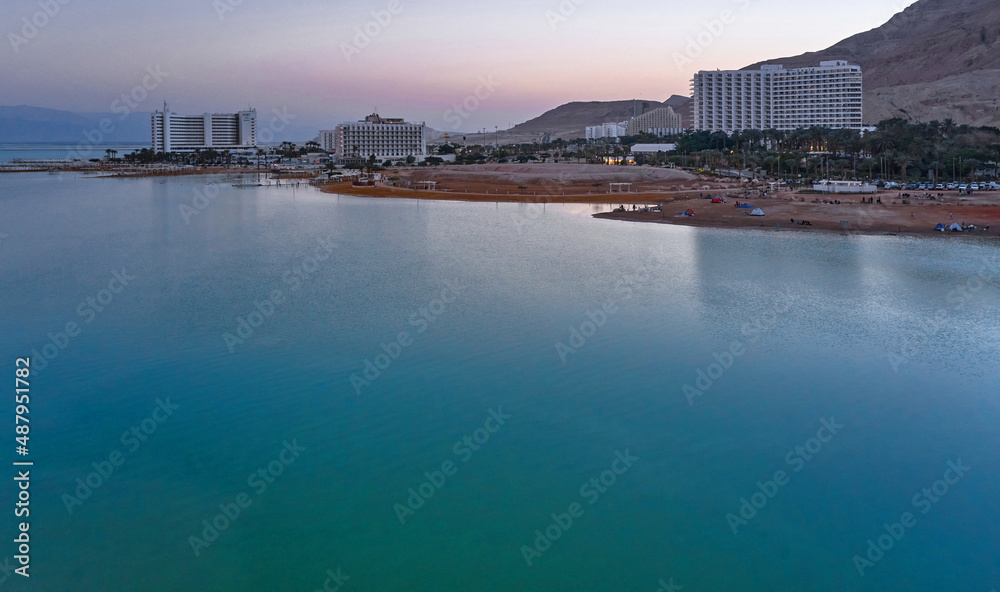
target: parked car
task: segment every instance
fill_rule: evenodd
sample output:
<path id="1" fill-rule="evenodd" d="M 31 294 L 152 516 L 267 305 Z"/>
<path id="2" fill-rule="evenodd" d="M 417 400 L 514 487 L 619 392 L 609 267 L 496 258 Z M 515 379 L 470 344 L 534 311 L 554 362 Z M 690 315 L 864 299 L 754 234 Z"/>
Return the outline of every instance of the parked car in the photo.
<path id="1" fill-rule="evenodd" d="M 973 191 L 978 191 L 980 190 L 980 186 L 977 184 L 972 184 L 970 188 Z"/>

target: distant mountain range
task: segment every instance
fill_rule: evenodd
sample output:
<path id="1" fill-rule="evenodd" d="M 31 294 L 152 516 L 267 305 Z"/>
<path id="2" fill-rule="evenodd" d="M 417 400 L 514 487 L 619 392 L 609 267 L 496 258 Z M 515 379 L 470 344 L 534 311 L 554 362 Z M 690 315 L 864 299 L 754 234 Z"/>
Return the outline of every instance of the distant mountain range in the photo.
<path id="1" fill-rule="evenodd" d="M 687 123 L 691 120 L 690 99 L 679 95 L 675 95 L 663 102 L 638 99 L 606 102 L 573 102 L 560 106 L 545 113 L 540 116 L 514 127 L 510 132 L 519 136 L 532 136 L 548 133 L 553 138 L 573 139 L 585 137 L 585 128 L 608 122 L 620 122 L 629 120 L 637 111 L 641 114 L 644 103 L 646 110 L 669 106 L 681 113 Z"/>
<path id="2" fill-rule="evenodd" d="M 10 107 L 0 105 L 0 143 L 62 142 L 75 144 L 83 142 L 98 143 L 129 143 L 150 141 L 150 112 L 133 112 L 123 119 L 121 113 L 77 113 L 22 105 Z M 110 126 L 106 122 L 102 132 L 101 120 L 112 122 Z M 103 138 L 99 141 L 88 140 L 88 136 L 92 138 Z"/>
<path id="3" fill-rule="evenodd" d="M 874 123 L 887 118 L 900 117 L 914 121 L 953 120 L 959 124 L 1000 126 L 1000 3 L 995 0 L 919 0 L 878 28 L 850 37 L 822 51 L 766 61 L 747 67 L 752 70 L 764 64 L 781 64 L 787 67 L 813 66 L 824 60 L 845 60 L 863 67 L 865 123 Z"/>
<path id="4" fill-rule="evenodd" d="M 150 112 L 132 112 L 123 117 L 123 113 L 80 113 L 28 106 L 0 106 L 0 143 L 65 143 L 74 145 L 85 142 L 93 144 L 104 143 L 150 143 Z M 276 135 L 275 143 L 287 140 L 302 143 L 317 136 L 318 127 L 293 123 Z M 266 114 L 258 113 L 258 125 Z"/>

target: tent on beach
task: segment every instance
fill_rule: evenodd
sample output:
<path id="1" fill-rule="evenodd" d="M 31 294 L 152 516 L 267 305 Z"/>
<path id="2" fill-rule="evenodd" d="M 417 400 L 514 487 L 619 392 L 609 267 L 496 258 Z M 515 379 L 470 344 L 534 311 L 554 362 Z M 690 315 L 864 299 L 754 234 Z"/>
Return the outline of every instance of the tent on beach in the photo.
<path id="1" fill-rule="evenodd" d="M 724 199 L 720 198 L 716 198 L 712 200 L 712 203 L 725 203 Z"/>
<path id="2" fill-rule="evenodd" d="M 755 207 L 754 205 L 746 203 L 744 203 L 737 206 L 735 207 L 742 209 L 754 209 Z"/>
<path id="3" fill-rule="evenodd" d="M 943 232 L 946 230 L 946 226 L 942 223 L 940 223 L 935 226 L 934 230 L 937 231 Z"/>
<path id="4" fill-rule="evenodd" d="M 759 208 L 755 208 L 752 212 L 749 213 L 750 216 L 765 216 L 765 214 L 763 210 Z"/>
<path id="5" fill-rule="evenodd" d="M 953 232 L 963 232 L 963 230 L 962 226 L 957 223 L 952 223 L 950 227 L 948 228 Z"/>

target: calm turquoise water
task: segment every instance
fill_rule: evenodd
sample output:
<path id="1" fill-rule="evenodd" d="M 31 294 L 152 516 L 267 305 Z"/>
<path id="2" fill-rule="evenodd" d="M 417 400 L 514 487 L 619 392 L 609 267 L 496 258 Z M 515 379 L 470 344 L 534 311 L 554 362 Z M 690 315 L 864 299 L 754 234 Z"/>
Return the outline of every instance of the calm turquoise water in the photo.
<path id="1" fill-rule="evenodd" d="M 982 590 L 1000 586 L 998 494 L 1000 243 L 712 230 L 593 221 L 587 208 L 372 200 L 331 196 L 300 188 L 241 190 L 210 178 L 120 180 L 24 173 L 0 176 L 0 356 L 13 384 L 14 358 L 66 346 L 45 366 L 37 353 L 31 383 L 31 581 L 12 575 L 1 585 L 12 590 L 213 590 L 310 591 L 323 588 L 329 570 L 349 577 L 340 590 L 466 591 L 655 590 L 671 580 L 686 591 Z M 854 559 L 908 511 L 917 522 L 860 576 Z M 246 506 L 207 547 L 190 539 L 241 497 Z M 5 538 L 0 557 L 13 556 L 13 467 L 0 495 Z M 919 499 L 958 460 L 971 468 L 933 504 Z M 412 514 L 402 509 L 427 473 L 443 485 Z M 744 498 L 761 502 L 757 481 L 773 495 L 744 523 L 734 522 Z M 558 538 L 528 565 L 524 552 L 547 527 Z M 564 533 L 550 517 L 574 509 L 577 517 Z M 385 367 L 371 384 L 362 383 L 367 360 Z M 511 416 L 500 425 L 489 410 Z"/>

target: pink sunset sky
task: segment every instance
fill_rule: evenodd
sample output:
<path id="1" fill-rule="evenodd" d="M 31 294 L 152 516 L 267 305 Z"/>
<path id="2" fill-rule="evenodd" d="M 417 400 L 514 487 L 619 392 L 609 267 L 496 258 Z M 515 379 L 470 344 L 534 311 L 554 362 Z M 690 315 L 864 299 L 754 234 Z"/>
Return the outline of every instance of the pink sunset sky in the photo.
<path id="1" fill-rule="evenodd" d="M 566 102 L 639 98 L 664 100 L 673 94 L 686 94 L 695 70 L 739 68 L 758 61 L 822 49 L 848 36 L 879 26 L 913 2 L 905 0 L 708 0 L 701 2 L 562 0 L 483 2 L 384 0 L 354 2 L 308 1 L 292 4 L 269 0 L 178 0 L 168 3 L 138 3 L 121 0 L 64 1 L 53 15 L 44 14 L 36 1 L 8 0 L 0 8 L 0 21 L 5 39 L 0 46 L 0 105 L 29 105 L 74 111 L 109 112 L 121 95 L 142 84 L 148 68 L 157 66 L 167 74 L 135 107 L 142 112 L 160 108 L 164 100 L 177 112 L 235 111 L 251 105 L 264 112 L 279 109 L 295 115 L 297 123 L 325 128 L 378 111 L 447 131 L 507 128 Z M 464 102 L 479 107 L 468 112 L 454 110 Z"/>

